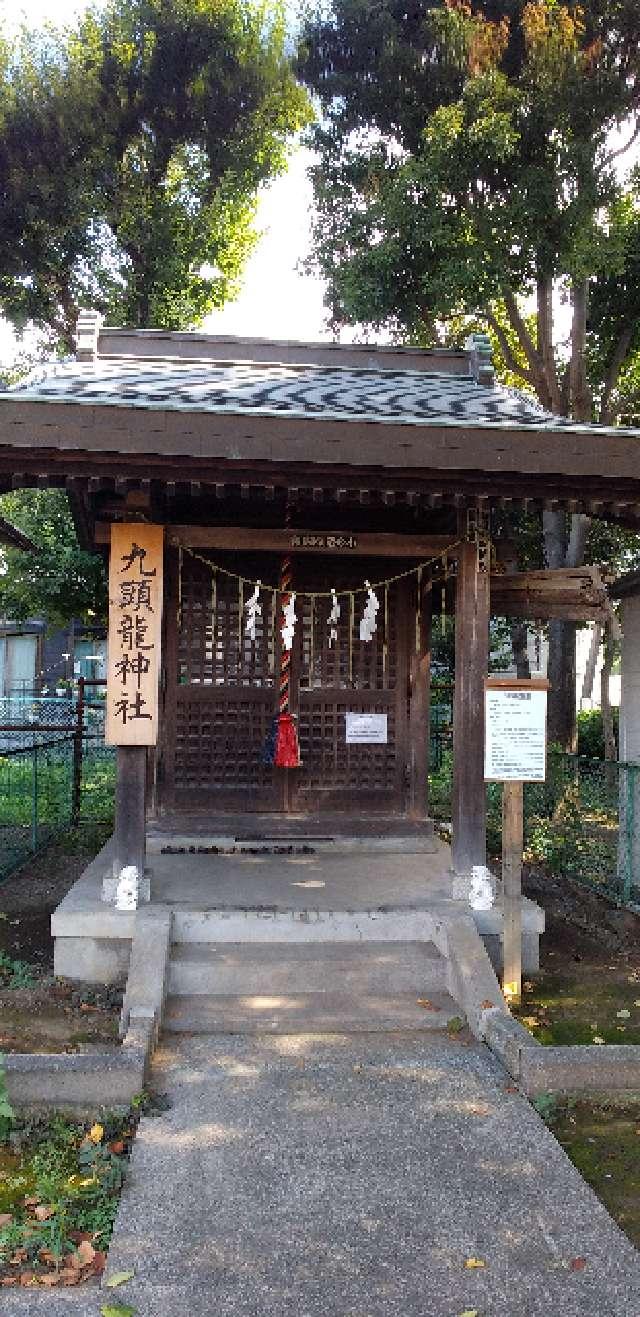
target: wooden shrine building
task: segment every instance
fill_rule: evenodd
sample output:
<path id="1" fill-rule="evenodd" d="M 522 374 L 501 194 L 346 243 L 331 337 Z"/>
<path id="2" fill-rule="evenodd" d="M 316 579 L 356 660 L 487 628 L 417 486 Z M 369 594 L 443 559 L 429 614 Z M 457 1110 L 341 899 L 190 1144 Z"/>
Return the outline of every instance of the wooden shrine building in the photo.
<path id="1" fill-rule="evenodd" d="M 434 351 L 231 339 L 202 334 L 103 328 L 97 315 L 86 311 L 79 321 L 77 360 L 45 367 L 0 397 L 0 489 L 54 485 L 68 489 L 81 543 L 107 555 L 114 527 L 121 527 L 111 581 L 128 568 L 153 586 L 144 627 L 123 652 L 123 621 L 112 600 L 112 666 L 109 695 L 114 740 L 119 740 L 116 865 L 143 864 L 145 811 L 180 832 L 184 816 L 260 819 L 297 820 L 305 833 L 428 830 L 429 663 L 431 614 L 454 607 L 456 634 L 454 734 L 453 866 L 459 873 L 484 860 L 483 705 L 489 615 L 599 617 L 608 604 L 596 573 L 505 575 L 496 559 L 490 538 L 495 510 L 508 508 L 580 510 L 640 530 L 640 437 L 635 433 L 574 424 L 547 414 L 530 398 L 496 384 L 486 339 L 476 335 L 463 350 Z M 285 679 L 286 709 L 298 732 L 300 767 L 278 769 L 264 760 Z M 151 527 L 159 528 L 159 570 L 137 552 Z M 287 638 L 283 631 L 283 604 L 294 597 Z"/>

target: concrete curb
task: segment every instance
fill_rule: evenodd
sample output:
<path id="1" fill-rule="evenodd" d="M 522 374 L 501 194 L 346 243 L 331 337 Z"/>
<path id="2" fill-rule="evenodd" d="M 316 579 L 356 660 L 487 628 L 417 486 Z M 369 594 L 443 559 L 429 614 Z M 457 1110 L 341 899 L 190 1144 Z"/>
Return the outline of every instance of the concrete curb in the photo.
<path id="1" fill-rule="evenodd" d="M 576 1093 L 619 1092 L 640 1092 L 640 1045 L 605 1045 L 539 1046 L 523 1050 L 521 1056 L 520 1086 L 527 1096 L 534 1097 L 543 1093 L 572 1092 Z"/>
<path id="2" fill-rule="evenodd" d="M 129 970 L 121 1016 L 121 1036 L 125 1036 L 132 1018 L 141 1021 L 150 1020 L 154 1031 L 155 1044 L 161 1026 L 167 989 L 173 918 L 172 912 L 167 905 L 144 905 L 136 911 L 131 950 Z"/>
<path id="3" fill-rule="evenodd" d="M 4 1067 L 9 1098 L 15 1108 L 37 1108 L 68 1110 L 74 1113 L 93 1112 L 98 1108 L 126 1105 L 144 1088 L 155 1040 L 153 1020 L 139 1017 L 132 1012 L 130 1026 L 120 1048 L 107 1052 L 84 1054 L 10 1054 L 4 1057 Z"/>
<path id="4" fill-rule="evenodd" d="M 450 994 L 459 1004 L 474 1035 L 481 1040 L 485 1038 L 485 1020 L 489 1013 L 494 1013 L 499 1017 L 509 1017 L 508 1009 L 491 962 L 473 918 L 469 915 L 458 915 L 453 919 L 443 921 L 434 938 L 436 945 L 445 957 L 447 965 L 447 987 Z"/>
<path id="5" fill-rule="evenodd" d="M 610 1092 L 640 1092 L 640 1045 L 608 1045 L 542 1046 L 528 1032 L 521 1023 L 510 1015 L 493 1010 L 485 1012 L 484 1040 L 526 1096 L 531 1098 L 544 1094 L 565 1093 L 582 1094 Z"/>

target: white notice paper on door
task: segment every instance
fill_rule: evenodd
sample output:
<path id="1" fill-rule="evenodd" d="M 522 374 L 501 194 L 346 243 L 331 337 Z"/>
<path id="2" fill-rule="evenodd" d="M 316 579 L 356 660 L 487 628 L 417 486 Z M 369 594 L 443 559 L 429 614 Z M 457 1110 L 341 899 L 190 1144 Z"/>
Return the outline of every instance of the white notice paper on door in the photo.
<path id="1" fill-rule="evenodd" d="M 346 744 L 387 744 L 388 739 L 387 728 L 387 714 L 346 713 Z"/>

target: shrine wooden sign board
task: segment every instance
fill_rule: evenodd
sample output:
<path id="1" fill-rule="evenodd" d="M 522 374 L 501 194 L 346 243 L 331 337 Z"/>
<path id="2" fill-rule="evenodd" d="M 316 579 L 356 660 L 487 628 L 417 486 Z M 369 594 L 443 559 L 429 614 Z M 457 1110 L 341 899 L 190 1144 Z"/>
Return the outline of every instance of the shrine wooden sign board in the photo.
<path id="1" fill-rule="evenodd" d="M 158 706 L 163 588 L 163 527 L 141 523 L 112 525 L 109 576 L 109 620 L 105 741 L 110 745 L 147 746 L 156 744 L 158 732 Z"/>
<path id="2" fill-rule="evenodd" d="M 485 685 L 485 781 L 544 781 L 546 774 L 546 719 L 548 682 L 544 679 L 488 678 Z"/>

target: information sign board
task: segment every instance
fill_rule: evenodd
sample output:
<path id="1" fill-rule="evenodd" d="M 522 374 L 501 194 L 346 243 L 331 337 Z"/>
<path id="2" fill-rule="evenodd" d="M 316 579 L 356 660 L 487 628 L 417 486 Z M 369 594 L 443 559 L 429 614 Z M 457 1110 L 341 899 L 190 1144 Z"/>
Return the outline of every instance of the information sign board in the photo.
<path id="1" fill-rule="evenodd" d="M 507 685 L 506 681 L 493 685 L 489 679 L 485 691 L 485 780 L 496 781 L 544 781 L 546 773 L 546 718 L 547 696 L 546 683 L 531 684 L 524 682 Z"/>

